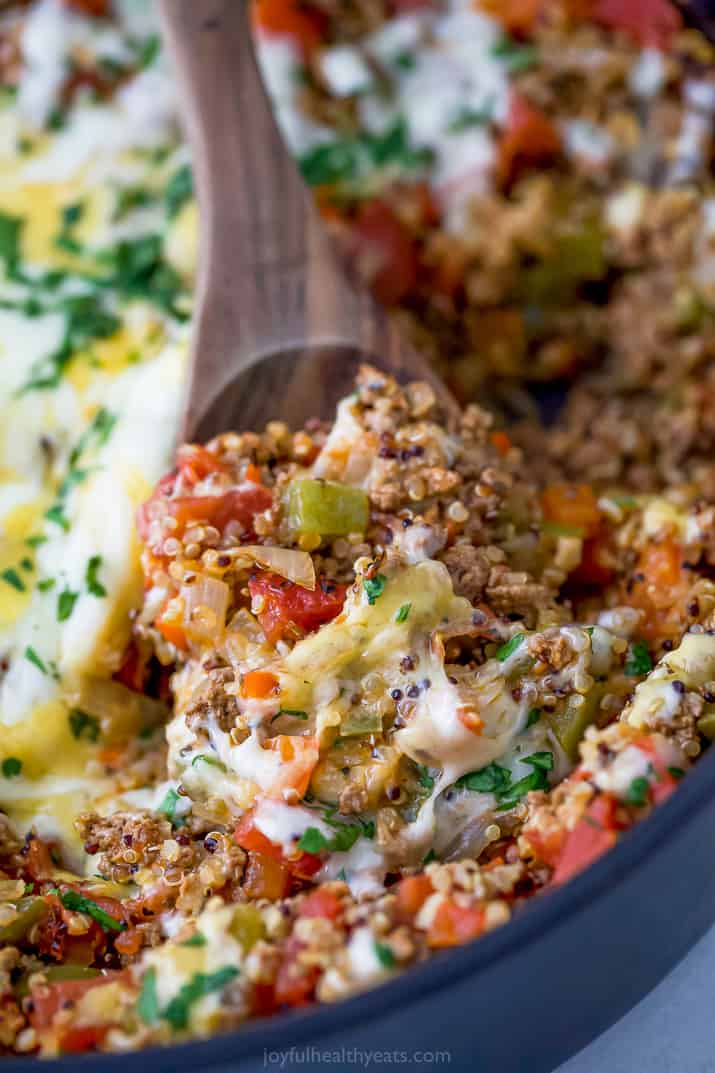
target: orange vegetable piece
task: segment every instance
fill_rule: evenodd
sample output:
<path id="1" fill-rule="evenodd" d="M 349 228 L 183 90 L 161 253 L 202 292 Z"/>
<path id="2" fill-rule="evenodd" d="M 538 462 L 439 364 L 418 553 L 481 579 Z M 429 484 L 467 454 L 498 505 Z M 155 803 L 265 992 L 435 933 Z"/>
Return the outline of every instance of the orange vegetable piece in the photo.
<path id="1" fill-rule="evenodd" d="M 250 852 L 248 858 L 242 889 L 248 898 L 264 898 L 271 901 L 276 901 L 288 895 L 291 884 L 291 877 L 289 869 L 284 862 L 258 852 Z"/>
<path id="2" fill-rule="evenodd" d="M 554 886 L 565 882 L 594 862 L 616 843 L 618 835 L 618 826 L 615 815 L 617 806 L 616 799 L 606 794 L 600 794 L 589 805 L 584 816 L 567 835 L 564 843 L 551 881 Z"/>
<path id="3" fill-rule="evenodd" d="M 428 945 L 434 948 L 442 948 L 460 945 L 481 935 L 484 931 L 486 916 L 485 911 L 482 906 L 464 907 L 446 899 L 440 905 L 428 930 L 427 937 Z"/>
<path id="4" fill-rule="evenodd" d="M 407 921 L 411 921 L 427 899 L 434 891 L 430 877 L 424 874 L 405 877 L 396 886 L 396 905 L 399 917 Z"/>
<path id="5" fill-rule="evenodd" d="M 548 163 L 559 153 L 561 146 L 558 132 L 547 116 L 520 94 L 513 91 L 508 122 L 499 144 L 497 167 L 497 178 L 501 186 L 507 188 L 512 185 L 522 172 L 532 167 Z"/>
<path id="6" fill-rule="evenodd" d="M 340 899 L 334 892 L 320 887 L 308 894 L 301 904 L 298 910 L 298 915 L 304 917 L 320 917 L 333 920 L 339 916 L 342 910 Z"/>
<path id="7" fill-rule="evenodd" d="M 546 488 L 542 495 L 541 504 L 545 519 L 560 525 L 582 530 L 585 535 L 592 535 L 597 531 L 601 518 L 593 490 L 587 485 L 556 484 Z"/>
<path id="8" fill-rule="evenodd" d="M 506 456 L 512 447 L 512 443 L 507 433 L 502 430 L 497 430 L 492 433 L 490 437 L 491 443 L 502 457 Z"/>
<path id="9" fill-rule="evenodd" d="M 244 675 L 240 689 L 242 697 L 249 699 L 265 699 L 279 691 L 279 683 L 277 678 L 270 672 L 262 670 L 253 670 Z"/>
<path id="10" fill-rule="evenodd" d="M 544 0 L 475 0 L 475 7 L 486 11 L 501 22 L 507 32 L 512 35 L 519 37 L 528 35 L 533 31 L 538 18 L 544 6 Z"/>
<path id="11" fill-rule="evenodd" d="M 647 544 L 641 553 L 634 572 L 635 580 L 625 598 L 630 605 L 643 611 L 643 619 L 640 626 L 640 633 L 646 641 L 654 645 L 665 638 L 676 636 L 684 625 L 682 607 L 689 588 L 689 579 L 682 567 L 682 547 L 670 536 L 661 542 Z"/>
<path id="12" fill-rule="evenodd" d="M 318 739 L 313 736 L 304 736 L 278 735 L 270 740 L 268 746 L 271 750 L 280 754 L 281 764 L 279 775 L 270 787 L 270 796 L 282 798 L 284 789 L 294 789 L 301 798 L 307 792 L 311 777 L 319 758 Z"/>
<path id="13" fill-rule="evenodd" d="M 184 651 L 188 649 L 188 642 L 184 628 L 183 611 L 178 605 L 171 613 L 168 609 L 171 597 L 165 604 L 155 622 L 155 626 L 167 642 L 174 645 L 177 649 Z"/>
<path id="14" fill-rule="evenodd" d="M 283 34 L 293 37 L 304 53 L 308 53 L 320 44 L 324 34 L 326 23 L 325 17 L 315 9 L 310 8 L 303 0 L 253 0 L 253 20 L 257 28 L 268 34 Z"/>

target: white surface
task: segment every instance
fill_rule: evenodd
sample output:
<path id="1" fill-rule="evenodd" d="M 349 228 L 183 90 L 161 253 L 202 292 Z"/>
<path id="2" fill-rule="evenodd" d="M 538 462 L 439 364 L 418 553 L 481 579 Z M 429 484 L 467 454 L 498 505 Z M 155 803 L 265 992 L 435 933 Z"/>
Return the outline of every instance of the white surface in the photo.
<path id="1" fill-rule="evenodd" d="M 715 928 L 713 928 L 667 978 L 627 1016 L 578 1055 L 561 1066 L 556 1073 L 715 1073 L 715 1027 L 713 1015 L 713 967 L 715 963 Z"/>

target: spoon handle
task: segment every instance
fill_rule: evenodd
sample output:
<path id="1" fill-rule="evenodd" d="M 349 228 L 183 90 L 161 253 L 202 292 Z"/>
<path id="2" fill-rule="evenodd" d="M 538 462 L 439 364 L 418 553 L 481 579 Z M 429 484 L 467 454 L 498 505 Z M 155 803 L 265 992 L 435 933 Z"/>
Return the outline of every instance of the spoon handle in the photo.
<path id="1" fill-rule="evenodd" d="M 195 176 L 202 221 L 193 360 L 185 429 L 189 433 L 219 390 L 257 357 L 303 344 L 341 343 L 381 356 L 381 364 L 395 372 L 424 375 L 424 366 L 371 298 L 350 284 L 325 236 L 317 213 L 278 130 L 257 67 L 251 33 L 249 0 L 161 0 L 162 21 L 179 78 L 184 120 L 193 154 Z"/>

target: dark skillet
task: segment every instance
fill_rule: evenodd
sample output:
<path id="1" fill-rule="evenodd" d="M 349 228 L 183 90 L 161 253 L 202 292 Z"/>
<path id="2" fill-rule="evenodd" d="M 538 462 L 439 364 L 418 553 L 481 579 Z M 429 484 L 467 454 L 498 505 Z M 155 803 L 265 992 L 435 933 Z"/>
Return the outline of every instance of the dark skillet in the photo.
<path id="1" fill-rule="evenodd" d="M 61 1057 L 51 1063 L 52 1073 L 199 1073 L 210 1070 L 250 1073 L 268 1069 L 305 1071 L 371 1068 L 354 1051 L 372 1053 L 372 1067 L 433 1068 L 484 1073 L 546 1073 L 613 1024 L 653 988 L 715 921 L 715 754 L 704 756 L 670 799 L 624 837 L 612 851 L 565 887 L 541 895 L 522 909 L 511 923 L 474 943 L 442 955 L 380 987 L 344 1002 L 248 1024 L 237 1032 L 197 1042 L 129 1054 Z M 707 33 L 708 12 L 715 28 L 715 3 L 693 0 L 687 6 Z M 0 1067 L 6 1073 L 26 1073 L 37 1068 L 36 1059 L 4 1058 Z M 430 1061 L 424 1052 L 446 1052 Z M 380 1061 L 378 1051 L 394 1053 Z"/>
<path id="2" fill-rule="evenodd" d="M 203 1073 L 209 1070 L 256 1072 L 267 1069 L 306 1071 L 365 1069 L 365 1064 L 350 1058 L 350 1050 L 385 1052 L 448 1051 L 452 1059 L 423 1064 L 403 1060 L 403 1069 L 444 1069 L 474 1073 L 545 1073 L 578 1050 L 622 1016 L 663 978 L 715 921 L 715 755 L 705 755 L 671 797 L 594 866 L 562 888 L 534 899 L 510 924 L 465 947 L 446 953 L 378 988 L 344 1002 L 253 1023 L 236 1032 L 199 1042 L 129 1054 L 62 1058 L 52 1062 L 51 1073 Z M 37 1059 L 1 1059 L 4 1073 L 31 1073 Z M 321 1063 L 311 1055 L 310 1047 L 335 1056 Z M 284 1051 L 285 1064 L 271 1056 Z M 290 1058 L 291 1046 L 300 1053 Z"/>

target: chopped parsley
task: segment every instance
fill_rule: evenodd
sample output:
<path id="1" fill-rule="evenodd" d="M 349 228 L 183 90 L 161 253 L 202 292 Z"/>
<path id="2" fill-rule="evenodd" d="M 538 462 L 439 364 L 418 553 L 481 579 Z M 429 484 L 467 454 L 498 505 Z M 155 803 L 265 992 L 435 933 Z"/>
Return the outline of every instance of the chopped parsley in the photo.
<path id="1" fill-rule="evenodd" d="M 3 570 L 0 574 L 0 578 L 13 588 L 20 592 L 26 591 L 26 585 L 16 569 L 10 567 Z"/>
<path id="2" fill-rule="evenodd" d="M 395 617 L 395 622 L 400 624 L 406 621 L 410 613 L 412 605 L 410 602 L 405 604 L 401 605 Z"/>
<path id="3" fill-rule="evenodd" d="M 449 133 L 459 134 L 474 128 L 487 126 L 493 120 L 493 105 L 490 104 L 481 109 L 475 109 L 467 107 L 462 108 L 454 117 L 447 128 Z"/>
<path id="4" fill-rule="evenodd" d="M 183 289 L 183 284 L 178 274 L 164 258 L 162 236 L 158 234 L 147 234 L 137 238 L 121 240 L 115 246 L 101 252 L 98 257 L 99 262 L 109 273 L 99 281 L 102 286 L 115 289 L 124 300 L 139 299 L 148 300 L 179 320 L 185 320 L 187 316 L 176 307 L 177 300 Z"/>
<path id="5" fill-rule="evenodd" d="M 74 235 L 74 229 L 81 220 L 85 211 L 85 206 L 83 202 L 75 202 L 63 208 L 61 214 L 61 227 L 55 239 L 55 245 L 59 248 L 71 253 L 76 254 L 81 253 L 82 247 Z"/>
<path id="6" fill-rule="evenodd" d="M 497 649 L 496 658 L 501 662 L 506 661 L 520 646 L 525 639 L 525 633 L 517 633 L 508 641 Z"/>
<path id="7" fill-rule="evenodd" d="M 56 583 L 54 578 L 42 578 L 37 583 L 37 589 L 42 592 L 48 591 L 52 589 Z"/>
<path id="8" fill-rule="evenodd" d="M 493 45 L 490 51 L 492 56 L 503 61 L 509 73 L 514 74 L 522 73 L 535 65 L 539 57 L 538 49 L 532 45 L 521 45 L 505 34 L 500 40 Z"/>
<path id="9" fill-rule="evenodd" d="M 200 999 L 213 992 L 221 990 L 238 975 L 239 970 L 232 966 L 226 966 L 210 974 L 196 973 L 189 982 L 183 985 L 175 997 L 169 1002 L 162 1015 L 174 1029 L 179 1030 L 186 1028 L 189 1022 L 191 1006 Z"/>
<path id="10" fill-rule="evenodd" d="M 396 54 L 393 59 L 394 65 L 405 72 L 413 71 L 417 65 L 417 58 L 414 52 L 406 49 Z"/>
<path id="11" fill-rule="evenodd" d="M 667 770 L 674 779 L 679 780 L 683 778 L 686 772 L 681 768 L 676 766 L 669 766 Z"/>
<path id="12" fill-rule="evenodd" d="M 50 676 L 57 680 L 59 679 L 59 673 L 54 661 L 50 661 L 46 664 L 41 658 L 32 646 L 26 646 L 24 653 L 24 657 L 38 669 L 42 673 Z"/>
<path id="13" fill-rule="evenodd" d="M 523 762 L 534 768 L 531 773 L 513 783 L 511 771 L 493 762 L 482 769 L 467 774 L 458 779 L 455 786 L 473 791 L 493 793 L 497 800 L 498 809 L 505 810 L 514 807 L 529 791 L 549 789 L 547 774 L 553 767 L 553 754 L 549 751 L 540 751 L 523 758 Z"/>
<path id="14" fill-rule="evenodd" d="M 388 580 L 383 574 L 377 574 L 374 578 L 364 579 L 363 586 L 368 602 L 370 606 L 374 605 L 376 601 L 383 593 Z"/>
<path id="15" fill-rule="evenodd" d="M 150 34 L 139 43 L 137 47 L 137 65 L 142 69 L 151 65 L 157 58 L 161 49 L 161 41 L 158 34 Z"/>
<path id="16" fill-rule="evenodd" d="M 367 133 L 318 145 L 300 158 L 300 167 L 305 181 L 312 186 L 352 183 L 363 178 L 377 167 L 387 167 L 409 172 L 431 165 L 435 153 L 428 147 L 413 148 L 410 144 L 408 125 L 404 116 L 400 116 L 384 133 L 377 134 Z"/>
<path id="17" fill-rule="evenodd" d="M 94 555 L 88 561 L 85 574 L 85 582 L 87 590 L 90 594 L 99 598 L 106 597 L 107 591 L 105 587 L 99 580 L 97 576 L 103 562 L 102 556 L 98 555 Z"/>
<path id="18" fill-rule="evenodd" d="M 160 1009 L 158 996 L 156 971 L 155 967 L 151 967 L 143 974 L 141 990 L 136 1005 L 137 1015 L 147 1024 L 152 1024 L 158 1021 L 160 1016 Z"/>
<path id="19" fill-rule="evenodd" d="M 1 767 L 2 773 L 5 778 L 12 778 L 20 775 L 22 768 L 22 761 L 16 757 L 10 756 L 3 759 Z"/>
<path id="20" fill-rule="evenodd" d="M 35 534 L 30 536 L 25 539 L 25 544 L 31 548 L 35 548 L 41 545 L 47 541 L 47 537 L 43 534 Z"/>
<path id="21" fill-rule="evenodd" d="M 57 619 L 60 623 L 70 618 L 73 612 L 79 593 L 66 588 L 58 594 L 57 603 Z"/>
<path id="22" fill-rule="evenodd" d="M 60 900 L 65 909 L 73 911 L 86 913 L 100 925 L 104 930 L 121 931 L 126 928 L 126 924 L 112 916 L 103 909 L 97 903 L 73 890 L 68 890 L 60 894 Z"/>
<path id="23" fill-rule="evenodd" d="M 70 729 L 75 739 L 79 740 L 84 739 L 93 743 L 98 741 L 100 734 L 100 725 L 99 721 L 96 717 L 85 712 L 80 709 L 74 708 L 69 711 L 68 718 Z"/>
<path id="24" fill-rule="evenodd" d="M 396 961 L 395 956 L 390 946 L 375 940 L 375 954 L 381 966 L 386 969 L 390 969 L 394 968 Z"/>
<path id="25" fill-rule="evenodd" d="M 169 180 L 166 188 L 165 197 L 167 212 L 170 219 L 176 217 L 187 202 L 193 197 L 194 189 L 193 175 L 190 165 L 186 164 L 176 170 Z"/>
<path id="26" fill-rule="evenodd" d="M 20 260 L 20 248 L 22 232 L 25 222 L 23 218 L 9 215 L 5 213 L 0 213 L 0 258 L 4 263 L 8 275 L 14 275 Z"/>
<path id="27" fill-rule="evenodd" d="M 297 844 L 299 849 L 312 854 L 318 854 L 322 852 L 348 852 L 360 837 L 374 838 L 375 828 L 373 821 L 361 821 L 357 824 L 348 824 L 337 821 L 334 817 L 336 809 L 332 805 L 324 811 L 324 820 L 336 833 L 330 838 L 325 836 L 318 828 L 308 827 L 301 837 Z"/>
<path id="28" fill-rule="evenodd" d="M 192 768 L 200 762 L 216 767 L 222 771 L 226 770 L 225 765 L 217 758 L 204 753 L 198 754 L 192 759 Z"/>
<path id="29" fill-rule="evenodd" d="M 648 779 L 644 776 L 634 777 L 629 785 L 626 797 L 627 803 L 635 807 L 644 807 L 648 802 L 649 798 L 650 784 Z"/>
<path id="30" fill-rule="evenodd" d="M 202 947 L 206 945 L 207 941 L 204 935 L 197 930 L 190 938 L 181 943 L 182 946 L 187 947 Z"/>
<path id="31" fill-rule="evenodd" d="M 179 795 L 175 789 L 170 788 L 167 792 L 164 798 L 158 807 L 158 811 L 162 813 L 173 823 L 175 817 L 176 807 L 179 801 Z"/>
<path id="32" fill-rule="evenodd" d="M 417 775 L 420 786 L 428 790 L 432 790 L 435 782 L 434 777 L 429 772 L 428 768 L 424 765 L 417 765 Z"/>
<path id="33" fill-rule="evenodd" d="M 134 210 L 146 206 L 152 202 L 153 198 L 152 192 L 146 188 L 139 185 L 133 185 L 131 186 L 123 187 L 117 190 L 113 215 L 113 219 L 116 223 Z"/>
<path id="34" fill-rule="evenodd" d="M 65 517 L 63 506 L 60 504 L 54 504 L 45 514 L 45 518 L 57 525 L 65 531 L 69 531 L 70 525 L 69 520 Z"/>
<path id="35" fill-rule="evenodd" d="M 527 719 L 525 726 L 525 729 L 527 729 L 538 722 L 539 722 L 541 715 L 540 709 L 536 708 L 531 708 L 528 714 Z"/>
<path id="36" fill-rule="evenodd" d="M 640 677 L 647 674 L 652 670 L 653 664 L 647 645 L 641 641 L 636 641 L 631 644 L 628 658 L 625 664 L 624 669 L 625 674 L 631 677 Z"/>

